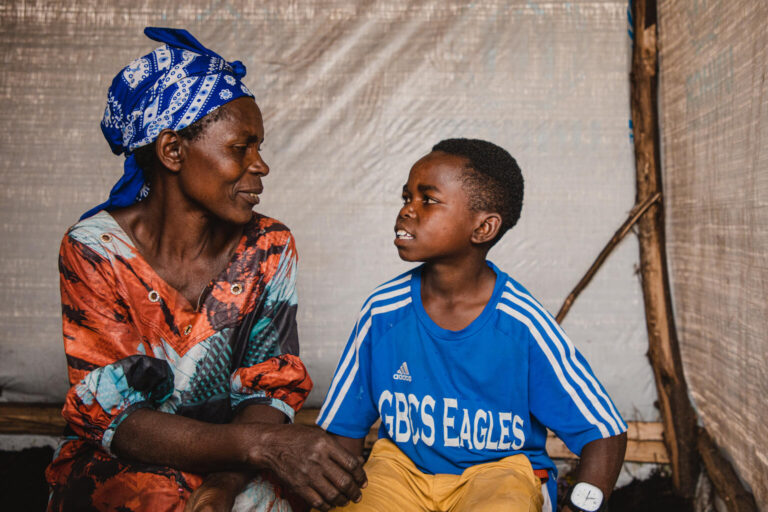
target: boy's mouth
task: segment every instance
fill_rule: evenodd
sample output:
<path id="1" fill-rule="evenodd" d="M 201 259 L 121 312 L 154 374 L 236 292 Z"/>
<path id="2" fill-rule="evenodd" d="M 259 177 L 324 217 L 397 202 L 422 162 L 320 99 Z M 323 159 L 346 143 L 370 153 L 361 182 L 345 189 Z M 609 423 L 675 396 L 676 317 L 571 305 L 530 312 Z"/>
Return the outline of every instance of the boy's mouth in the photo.
<path id="1" fill-rule="evenodd" d="M 396 239 L 401 240 L 410 240 L 414 238 L 412 234 L 411 234 L 407 231 L 403 229 L 396 229 Z"/>

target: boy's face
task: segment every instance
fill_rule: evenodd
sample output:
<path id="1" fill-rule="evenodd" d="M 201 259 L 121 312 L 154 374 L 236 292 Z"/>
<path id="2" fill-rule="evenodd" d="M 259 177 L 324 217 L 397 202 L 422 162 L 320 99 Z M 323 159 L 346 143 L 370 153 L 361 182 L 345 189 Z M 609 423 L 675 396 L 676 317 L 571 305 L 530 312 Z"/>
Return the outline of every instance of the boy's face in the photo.
<path id="1" fill-rule="evenodd" d="M 403 198 L 404 204 L 398 215 L 395 226 L 395 242 L 400 258 L 406 261 L 434 261 L 465 257 L 472 245 L 471 238 L 478 215 L 470 210 L 461 178 L 467 162 L 465 158 L 441 152 L 432 152 L 421 159 L 412 167 L 407 182 L 403 188 Z"/>

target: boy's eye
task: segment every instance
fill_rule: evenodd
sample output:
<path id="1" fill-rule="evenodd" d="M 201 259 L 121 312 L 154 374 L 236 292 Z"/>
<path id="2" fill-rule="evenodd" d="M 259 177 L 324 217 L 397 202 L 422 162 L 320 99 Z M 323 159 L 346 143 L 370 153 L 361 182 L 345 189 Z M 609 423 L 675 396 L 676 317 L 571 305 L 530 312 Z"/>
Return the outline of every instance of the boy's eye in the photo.
<path id="1" fill-rule="evenodd" d="M 423 201 L 424 204 L 436 204 L 437 202 L 435 199 L 428 196 L 424 196 Z"/>
<path id="2" fill-rule="evenodd" d="M 407 204 L 410 200 L 411 199 L 407 196 L 403 195 L 402 198 L 402 200 L 403 204 Z"/>

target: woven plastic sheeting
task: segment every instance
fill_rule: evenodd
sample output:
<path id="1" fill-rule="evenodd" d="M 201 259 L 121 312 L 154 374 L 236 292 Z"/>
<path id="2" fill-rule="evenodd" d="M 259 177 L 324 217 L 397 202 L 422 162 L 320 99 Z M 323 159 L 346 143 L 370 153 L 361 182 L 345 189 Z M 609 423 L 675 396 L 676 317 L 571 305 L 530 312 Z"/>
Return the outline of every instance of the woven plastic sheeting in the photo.
<path id="1" fill-rule="evenodd" d="M 768 336 L 768 171 L 768 36 L 764 27 L 768 16 L 768 4 L 761 0 L 667 1 L 660 3 L 661 97 L 664 178 L 668 257 L 677 324 L 686 378 L 702 422 L 733 462 L 741 476 L 752 486 L 757 502 L 768 511 L 768 425 L 768 401 Z"/>
<path id="2" fill-rule="evenodd" d="M 300 255 L 299 318 L 302 353 L 316 384 L 308 405 L 319 405 L 364 298 L 375 286 L 410 267 L 398 259 L 393 243 L 393 226 L 409 167 L 441 139 L 458 136 L 484 138 L 506 147 L 519 161 L 527 181 L 522 220 L 489 255 L 492 260 L 528 287 L 551 310 L 556 310 L 634 205 L 634 155 L 628 131 L 630 50 L 624 1 L 473 1 L 246 1 L 201 0 L 184 2 L 82 2 L 5 1 L 0 8 L 0 117 L 1 230 L 2 235 L 0 372 L 1 400 L 61 400 L 67 388 L 61 337 L 56 257 L 61 236 L 82 212 L 101 201 L 122 170 L 122 159 L 112 156 L 98 129 L 108 85 L 119 68 L 157 46 L 142 35 L 144 25 L 183 27 L 227 59 L 240 59 L 249 67 L 245 82 L 254 92 L 266 119 L 265 159 L 271 166 L 260 211 L 284 221 L 296 235 Z M 636 272 L 639 247 L 631 235 L 619 246 L 571 310 L 563 326 L 585 354 L 627 419 L 656 420 L 655 389 L 648 361 L 642 297 Z"/>

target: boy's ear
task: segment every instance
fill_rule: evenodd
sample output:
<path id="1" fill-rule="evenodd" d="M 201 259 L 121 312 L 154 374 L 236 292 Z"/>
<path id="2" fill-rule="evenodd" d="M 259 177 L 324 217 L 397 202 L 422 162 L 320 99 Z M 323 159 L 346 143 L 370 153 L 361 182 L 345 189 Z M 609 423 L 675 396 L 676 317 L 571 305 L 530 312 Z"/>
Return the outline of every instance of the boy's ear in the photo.
<path id="1" fill-rule="evenodd" d="M 482 213 L 480 217 L 480 222 L 474 230 L 472 234 L 471 241 L 476 244 L 482 244 L 490 242 L 497 236 L 501 227 L 502 220 L 500 215 L 496 213 Z"/>
<path id="2" fill-rule="evenodd" d="M 156 155 L 160 163 L 169 170 L 173 172 L 178 172 L 181 168 L 183 157 L 182 153 L 183 151 L 181 138 L 176 131 L 165 129 L 161 131 L 156 140 L 155 147 Z"/>

